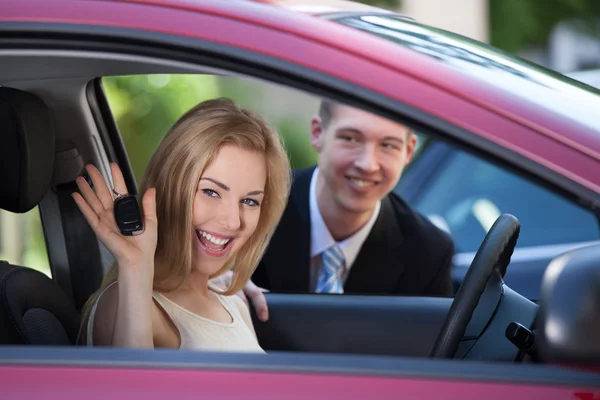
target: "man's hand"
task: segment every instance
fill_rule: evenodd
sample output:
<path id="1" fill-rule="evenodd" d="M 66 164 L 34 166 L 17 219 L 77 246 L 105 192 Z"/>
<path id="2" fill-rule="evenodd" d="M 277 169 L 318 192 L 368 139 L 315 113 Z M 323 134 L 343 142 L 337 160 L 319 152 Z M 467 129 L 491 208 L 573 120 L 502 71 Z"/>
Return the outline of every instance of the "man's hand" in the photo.
<path id="1" fill-rule="evenodd" d="M 261 288 L 256 285 L 249 279 L 242 291 L 238 292 L 237 294 L 247 304 L 252 303 L 258 317 L 262 322 L 266 322 L 269 318 L 268 311 L 268 307 L 264 293 L 269 291 L 268 290 Z M 212 283 L 224 289 L 228 288 L 230 286 L 233 274 L 233 271 L 229 271 L 219 277 L 212 280 Z"/>

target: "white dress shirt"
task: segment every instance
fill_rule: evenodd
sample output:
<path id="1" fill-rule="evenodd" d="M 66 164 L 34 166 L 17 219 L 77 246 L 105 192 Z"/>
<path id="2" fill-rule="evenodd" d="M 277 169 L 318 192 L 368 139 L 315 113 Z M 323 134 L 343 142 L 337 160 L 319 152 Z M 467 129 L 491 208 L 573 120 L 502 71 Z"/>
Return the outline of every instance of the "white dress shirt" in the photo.
<path id="1" fill-rule="evenodd" d="M 336 243 L 344 255 L 346 266 L 346 272 L 343 277 L 344 282 L 364 242 L 368 236 L 379 214 L 381 204 L 378 202 L 375 210 L 369 221 L 358 231 L 353 235 L 342 241 L 338 242 L 335 241 L 326 226 L 318 206 L 316 192 L 316 182 L 319 171 L 317 166 L 314 171 L 311 180 L 309 192 L 309 203 L 311 231 L 310 234 L 311 241 L 310 266 L 310 291 L 314 292 L 317 283 L 319 272 L 322 266 L 321 253 Z"/>

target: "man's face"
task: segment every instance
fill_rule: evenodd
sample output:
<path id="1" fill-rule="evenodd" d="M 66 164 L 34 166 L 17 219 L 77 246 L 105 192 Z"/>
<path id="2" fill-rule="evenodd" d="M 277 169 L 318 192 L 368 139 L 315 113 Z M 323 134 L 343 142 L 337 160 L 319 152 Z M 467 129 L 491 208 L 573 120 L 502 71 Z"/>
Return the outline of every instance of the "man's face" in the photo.
<path id="1" fill-rule="evenodd" d="M 330 207 L 339 207 L 341 212 L 364 213 L 373 210 L 377 202 L 390 192 L 396 185 L 404 168 L 411 159 L 416 143 L 416 136 L 411 134 L 411 129 L 405 126 L 370 113 L 340 104 L 334 106 L 329 124 L 323 128 L 319 117 L 312 118 L 311 139 L 314 148 L 319 154 L 319 168 L 324 180 L 325 185 L 321 188 L 320 201 L 326 196 L 323 206 Z"/>

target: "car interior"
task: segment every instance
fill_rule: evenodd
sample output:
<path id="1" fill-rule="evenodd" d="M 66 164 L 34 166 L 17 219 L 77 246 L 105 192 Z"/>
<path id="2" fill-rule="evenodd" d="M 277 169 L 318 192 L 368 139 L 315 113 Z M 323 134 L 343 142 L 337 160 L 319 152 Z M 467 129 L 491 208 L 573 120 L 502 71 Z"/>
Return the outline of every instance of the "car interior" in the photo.
<path id="1" fill-rule="evenodd" d="M 27 267 L 2 262 L 0 269 L 0 345 L 23 345 L 77 346 L 82 305 L 96 288 L 113 260 L 96 238 L 72 200 L 76 177 L 82 175 L 85 163 L 93 163 L 107 178 L 109 161 L 115 161 L 121 166 L 131 194 L 136 194 L 136 184 L 124 145 L 99 77 L 115 75 L 156 74 L 239 74 L 225 68 L 131 54 L 84 51 L 54 51 L 24 52 L 4 50 L 0 54 L 0 159 L 2 164 L 0 208 L 13 213 L 25 213 L 38 206 L 51 268 L 51 277 Z M 521 228 L 518 217 L 505 214 L 497 219 L 480 246 L 454 298 L 311 295 L 268 293 L 270 320 L 263 324 L 252 314 L 260 344 L 266 351 L 361 354 L 418 357 L 452 358 L 489 361 L 569 361 L 583 362 L 600 359 L 598 315 L 600 308 L 596 262 L 600 259 L 600 246 L 588 246 L 554 259 L 546 274 L 540 304 L 534 302 L 508 287 L 503 280 Z M 343 99 L 343 94 L 307 87 L 309 92 Z M 553 334 L 558 320 L 567 327 L 558 334 Z M 355 97 L 359 105 L 368 103 Z M 266 79 L 257 73 L 252 78 Z M 539 337 L 539 346 L 532 344 Z"/>

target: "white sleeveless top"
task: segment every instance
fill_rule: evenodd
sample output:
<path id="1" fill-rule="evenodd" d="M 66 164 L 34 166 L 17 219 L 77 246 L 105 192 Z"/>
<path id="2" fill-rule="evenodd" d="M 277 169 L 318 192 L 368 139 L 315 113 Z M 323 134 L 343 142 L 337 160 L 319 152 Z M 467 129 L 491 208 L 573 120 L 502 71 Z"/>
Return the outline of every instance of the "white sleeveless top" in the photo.
<path id="1" fill-rule="evenodd" d="M 235 352 L 253 352 L 264 353 L 253 332 L 244 320 L 237 305 L 231 297 L 217 294 L 218 299 L 232 318 L 232 322 L 228 323 L 218 322 L 198 315 L 182 307 L 159 292 L 153 291 L 153 298 L 167 314 L 180 334 L 180 349 Z M 102 293 L 97 300 L 90 313 L 87 332 L 87 346 L 93 346 L 93 331 L 95 314 L 98 303 Z"/>

